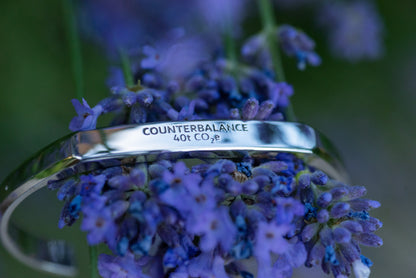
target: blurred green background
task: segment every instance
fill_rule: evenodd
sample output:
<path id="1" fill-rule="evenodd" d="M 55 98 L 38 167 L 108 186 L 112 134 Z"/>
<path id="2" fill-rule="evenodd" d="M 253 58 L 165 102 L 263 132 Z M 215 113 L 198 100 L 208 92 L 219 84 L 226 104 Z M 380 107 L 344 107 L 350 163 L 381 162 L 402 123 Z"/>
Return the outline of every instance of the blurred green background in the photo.
<path id="1" fill-rule="evenodd" d="M 340 151 L 354 184 L 366 185 L 371 198 L 381 201 L 382 207 L 371 213 L 384 222 L 384 226 L 378 233 L 384 240 L 384 246 L 378 249 L 372 248 L 365 249 L 364 254 L 374 261 L 372 278 L 397 277 L 416 277 L 416 249 L 414 213 L 416 156 L 416 40 L 416 0 L 380 1 L 378 5 L 385 23 L 385 55 L 380 61 L 352 64 L 333 59 L 324 45 L 321 34 L 314 34 L 314 29 L 308 30 L 312 37 L 318 38 L 318 50 L 324 61 L 321 67 L 308 69 L 304 72 L 297 71 L 292 60 L 284 60 L 288 81 L 294 85 L 296 94 L 293 99 L 295 110 L 300 120 L 320 130 L 330 138 Z M 1 0 L 0 5 L 0 131 L 0 181 L 30 155 L 52 141 L 68 133 L 68 124 L 75 113 L 70 102 L 75 96 L 74 84 L 71 73 L 69 51 L 63 24 L 61 5 L 60 1 L 45 0 L 41 1 Z M 87 100 L 92 106 L 109 93 L 104 84 L 107 72 L 107 63 L 98 49 L 84 42 L 83 49 Z M 31 270 L 16 262 L 1 249 L 0 254 L 0 278 L 53 277 Z M 40 229 L 46 227 L 42 221 L 23 213 L 20 220 Z M 286 19 L 292 24 L 300 21 L 280 12 L 279 17 Z M 52 202 L 48 207 L 54 208 L 58 205 Z"/>

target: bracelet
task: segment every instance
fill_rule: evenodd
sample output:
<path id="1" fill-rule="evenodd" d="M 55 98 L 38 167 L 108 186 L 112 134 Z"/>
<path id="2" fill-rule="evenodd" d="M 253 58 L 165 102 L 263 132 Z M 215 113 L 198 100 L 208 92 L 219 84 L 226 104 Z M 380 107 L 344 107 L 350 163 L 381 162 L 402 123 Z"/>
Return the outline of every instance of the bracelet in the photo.
<path id="1" fill-rule="evenodd" d="M 179 159 L 206 157 L 215 159 L 246 156 L 272 158 L 279 152 L 289 152 L 299 154 L 308 165 L 322 170 L 335 179 L 347 182 L 347 176 L 336 152 L 328 140 L 321 134 L 305 124 L 290 122 L 271 121 L 205 120 L 203 121 L 167 122 L 114 127 L 73 133 L 53 143 L 35 155 L 5 179 L 0 188 L 0 237 L 5 248 L 17 259 L 27 265 L 36 269 L 64 276 L 74 276 L 77 272 L 74 249 L 67 240 L 57 239 L 48 239 L 44 236 L 34 235 L 16 224 L 16 210 L 31 196 L 45 192 L 48 181 L 73 174 L 76 167 L 90 170 L 94 163 L 105 163 L 109 165 L 114 161 L 133 158 L 136 164 L 156 161 L 160 159 Z"/>

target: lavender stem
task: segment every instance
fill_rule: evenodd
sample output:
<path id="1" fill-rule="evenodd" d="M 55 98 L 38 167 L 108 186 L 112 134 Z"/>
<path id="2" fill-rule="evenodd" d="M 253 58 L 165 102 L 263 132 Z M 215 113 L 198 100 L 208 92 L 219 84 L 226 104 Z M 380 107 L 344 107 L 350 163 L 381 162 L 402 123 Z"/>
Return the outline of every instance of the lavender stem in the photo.
<path id="1" fill-rule="evenodd" d="M 98 246 L 96 245 L 89 245 L 90 266 L 90 277 L 93 278 L 98 278 L 100 277 L 98 271 Z"/>
<path id="2" fill-rule="evenodd" d="M 84 86 L 83 81 L 83 70 L 81 50 L 80 41 L 77 26 L 76 18 L 74 8 L 74 4 L 72 0 L 63 0 L 63 5 L 62 7 L 66 24 L 68 40 L 70 47 L 71 56 L 72 70 L 76 88 L 76 96 L 80 101 L 83 97 Z"/>
<path id="3" fill-rule="evenodd" d="M 258 0 L 259 10 L 263 25 L 263 31 L 266 36 L 266 38 L 274 69 L 276 76 L 276 81 L 281 82 L 285 82 L 285 76 L 281 59 L 280 50 L 279 52 L 278 32 L 275 17 L 273 13 L 273 7 L 270 0 Z M 296 121 L 296 117 L 291 102 L 287 107 L 285 113 L 288 121 Z"/>

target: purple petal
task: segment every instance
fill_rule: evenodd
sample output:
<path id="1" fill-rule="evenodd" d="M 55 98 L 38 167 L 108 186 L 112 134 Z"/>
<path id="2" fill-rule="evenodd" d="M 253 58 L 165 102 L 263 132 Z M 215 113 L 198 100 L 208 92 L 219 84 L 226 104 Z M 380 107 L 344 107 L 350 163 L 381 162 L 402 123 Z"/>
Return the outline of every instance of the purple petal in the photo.
<path id="1" fill-rule="evenodd" d="M 338 227 L 333 230 L 334 240 L 339 243 L 348 243 L 351 239 L 351 232 L 347 229 L 342 227 Z"/>
<path id="2" fill-rule="evenodd" d="M 357 235 L 356 234 L 355 238 L 358 242 L 366 246 L 375 247 L 379 247 L 379 246 L 383 245 L 383 241 L 381 238 L 374 234 L 370 233 L 362 233 Z"/>
<path id="3" fill-rule="evenodd" d="M 332 218 L 340 218 L 346 215 L 347 215 L 350 210 L 350 205 L 347 203 L 340 202 L 335 204 L 330 211 L 330 214 Z"/>

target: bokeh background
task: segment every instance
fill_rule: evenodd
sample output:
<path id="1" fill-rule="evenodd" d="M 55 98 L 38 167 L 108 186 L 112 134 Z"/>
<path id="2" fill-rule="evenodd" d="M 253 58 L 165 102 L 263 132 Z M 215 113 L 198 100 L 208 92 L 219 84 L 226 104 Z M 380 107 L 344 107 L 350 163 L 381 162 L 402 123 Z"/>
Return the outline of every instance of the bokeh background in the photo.
<path id="1" fill-rule="evenodd" d="M 381 201 L 382 207 L 373 211 L 373 215 L 384 222 L 384 226 L 378 233 L 384 240 L 384 247 L 366 249 L 364 254 L 373 260 L 372 277 L 381 278 L 399 277 L 404 278 L 416 277 L 416 227 L 415 214 L 416 178 L 416 107 L 416 2 L 412 0 L 401 0 L 397 1 L 379 0 L 377 3 L 385 25 L 385 53 L 382 60 L 353 64 L 333 59 L 322 41 L 322 35 L 311 27 L 306 28 L 309 34 L 317 39 L 317 51 L 322 55 L 323 63 L 321 67 L 308 69 L 302 73 L 297 70 L 292 60 L 284 60 L 288 81 L 294 85 L 296 95 L 292 98 L 298 119 L 324 132 L 339 149 L 354 184 L 366 185 L 371 198 Z M 52 141 L 68 133 L 68 124 L 75 113 L 70 102 L 75 96 L 75 88 L 71 73 L 69 52 L 60 1 L 52 0 L 34 1 L 12 0 L 1 0 L 0 8 L 0 181 L 30 155 Z M 83 51 L 87 101 L 93 105 L 109 93 L 104 83 L 107 73 L 107 61 L 95 45 L 83 42 Z M 0 250 L 0 278 L 53 277 L 29 269 L 13 260 L 5 251 Z M 22 213 L 21 221 L 38 229 L 47 229 L 48 225 L 33 217 L 34 213 Z M 297 17 L 278 11 L 278 18 L 302 27 L 306 23 L 301 14 Z M 70 237 L 72 232 L 65 231 Z"/>

